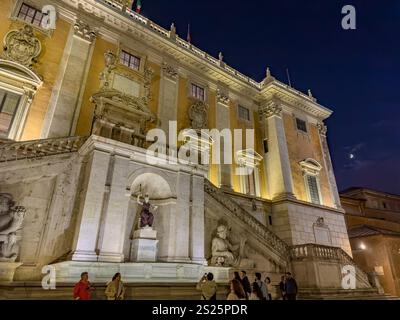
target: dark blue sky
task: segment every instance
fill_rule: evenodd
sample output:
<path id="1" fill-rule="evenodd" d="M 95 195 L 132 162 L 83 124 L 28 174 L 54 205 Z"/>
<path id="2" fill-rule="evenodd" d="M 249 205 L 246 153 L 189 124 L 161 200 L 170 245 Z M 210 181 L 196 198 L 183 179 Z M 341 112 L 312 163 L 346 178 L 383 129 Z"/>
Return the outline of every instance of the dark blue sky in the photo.
<path id="1" fill-rule="evenodd" d="M 255 0 L 251 1 L 215 0 L 190 1 L 180 0 L 142 0 L 142 14 L 168 29 L 174 21 L 180 36 L 186 39 L 187 25 L 190 21 L 193 44 L 216 57 L 222 50 L 226 63 L 259 81 L 265 76 L 265 67 L 270 66 L 273 75 L 286 82 L 286 68 L 290 69 L 293 86 L 305 93 L 309 87 L 321 104 L 333 110 L 334 114 L 327 122 L 329 130 L 328 137 L 339 189 L 355 186 L 368 187 L 400 195 L 400 0 L 366 0 L 362 1 L 316 0 Z M 348 4 L 354 5 L 357 11 L 357 30 L 346 31 L 341 28 L 342 7 Z M 349 153 L 356 155 L 350 160 Z"/>

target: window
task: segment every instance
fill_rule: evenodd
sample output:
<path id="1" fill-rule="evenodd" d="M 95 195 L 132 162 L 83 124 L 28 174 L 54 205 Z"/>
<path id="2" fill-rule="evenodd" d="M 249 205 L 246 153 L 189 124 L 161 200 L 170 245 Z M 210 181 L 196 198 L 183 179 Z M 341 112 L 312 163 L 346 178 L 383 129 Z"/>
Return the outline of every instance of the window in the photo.
<path id="1" fill-rule="evenodd" d="M 269 225 L 273 226 L 271 225 L 273 225 L 272 220 L 272 216 L 267 217 L 269 218 Z"/>
<path id="2" fill-rule="evenodd" d="M 296 118 L 296 123 L 297 129 L 306 133 L 307 133 L 307 125 L 305 121 L 298 118 Z"/>
<path id="3" fill-rule="evenodd" d="M 264 153 L 268 153 L 269 152 L 268 139 L 264 139 L 263 141 Z"/>
<path id="4" fill-rule="evenodd" d="M 239 105 L 238 108 L 238 114 L 239 118 L 247 121 L 250 121 L 250 113 L 249 109 Z"/>
<path id="5" fill-rule="evenodd" d="M 191 86 L 191 95 L 192 97 L 202 101 L 205 101 L 205 89 L 197 85 L 192 83 Z"/>
<path id="6" fill-rule="evenodd" d="M 41 27 L 42 21 L 44 14 L 39 10 L 24 3 L 23 3 L 20 9 L 18 14 L 18 18 L 28 23 Z"/>
<path id="7" fill-rule="evenodd" d="M 386 209 L 387 209 L 387 205 L 386 202 L 381 203 L 383 204 L 383 208 Z"/>
<path id="8" fill-rule="evenodd" d="M 130 54 L 125 51 L 121 51 L 120 58 L 120 63 L 130 68 L 131 69 L 138 71 L 140 70 L 140 63 L 141 59 L 140 58 Z"/>
<path id="9" fill-rule="evenodd" d="M 7 91 L 0 89 L 0 135 L 7 136 L 9 132 L 15 116 L 20 100 L 21 96 L 17 94 Z"/>
<path id="10" fill-rule="evenodd" d="M 321 204 L 319 193 L 319 190 L 317 178 L 316 176 L 308 175 L 307 174 L 306 179 L 308 186 L 310 198 L 311 202 L 315 204 Z"/>

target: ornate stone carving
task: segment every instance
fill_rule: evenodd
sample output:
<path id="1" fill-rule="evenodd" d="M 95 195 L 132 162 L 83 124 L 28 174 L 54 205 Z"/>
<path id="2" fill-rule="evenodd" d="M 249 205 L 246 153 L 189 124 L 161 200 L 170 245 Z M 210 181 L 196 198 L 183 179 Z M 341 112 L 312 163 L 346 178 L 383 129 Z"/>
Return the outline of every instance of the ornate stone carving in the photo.
<path id="1" fill-rule="evenodd" d="M 78 36 L 87 41 L 92 42 L 95 40 L 96 36 L 96 32 L 86 23 L 80 20 L 77 20 L 74 25 L 74 31 L 76 36 Z"/>
<path id="2" fill-rule="evenodd" d="M 219 90 L 217 92 L 217 102 L 222 104 L 227 105 L 230 103 L 230 99 L 228 95 L 225 94 Z"/>
<path id="3" fill-rule="evenodd" d="M 282 106 L 275 102 L 272 101 L 261 107 L 259 113 L 261 117 L 269 118 L 273 116 L 283 117 L 282 116 L 283 109 Z"/>
<path id="4" fill-rule="evenodd" d="M 34 36 L 32 27 L 26 24 L 24 27 L 18 30 L 12 30 L 7 33 L 4 39 L 4 51 L 2 57 L 7 60 L 11 60 L 19 63 L 27 67 L 31 68 L 36 61 L 35 59 L 40 55 L 42 47 L 39 39 Z"/>
<path id="5" fill-rule="evenodd" d="M 328 226 L 326 225 L 323 217 L 319 217 L 316 222 L 315 225 L 317 227 L 324 228 Z"/>
<path id="6" fill-rule="evenodd" d="M 320 135 L 325 136 L 326 136 L 327 132 L 328 128 L 327 130 L 327 126 L 324 125 L 324 123 L 318 123 L 317 126 L 318 130 Z"/>
<path id="7" fill-rule="evenodd" d="M 106 67 L 100 75 L 100 79 L 102 82 L 102 86 L 101 90 L 105 91 L 110 89 L 110 80 L 112 71 L 115 69 L 116 60 L 116 56 L 111 50 L 107 50 L 104 55 Z"/>
<path id="8" fill-rule="evenodd" d="M 220 225 L 217 229 L 217 234 L 212 241 L 212 253 L 211 264 L 217 266 L 223 267 L 235 266 L 239 264 L 240 257 L 238 251 L 240 249 L 240 245 L 233 245 L 227 240 L 228 234 L 228 228 L 224 225 Z"/>
<path id="9" fill-rule="evenodd" d="M 151 84 L 154 74 L 154 70 L 146 66 L 144 72 L 144 87 L 145 95 L 143 98 L 144 104 L 145 102 L 146 106 L 151 99 Z"/>
<path id="10" fill-rule="evenodd" d="M 25 217 L 26 209 L 20 206 L 15 206 L 15 202 L 13 200 L 12 195 L 8 194 L 0 194 L 0 262 L 15 262 L 18 256 L 19 252 L 19 243 L 20 238 L 16 233 L 22 228 L 22 224 Z"/>
<path id="11" fill-rule="evenodd" d="M 189 109 L 189 118 L 191 122 L 191 128 L 197 130 L 204 129 L 208 127 L 208 106 L 202 101 L 196 101 Z"/>
<path id="12" fill-rule="evenodd" d="M 163 63 L 163 71 L 166 76 L 173 80 L 177 80 L 178 76 L 178 74 L 177 69 L 166 63 Z"/>

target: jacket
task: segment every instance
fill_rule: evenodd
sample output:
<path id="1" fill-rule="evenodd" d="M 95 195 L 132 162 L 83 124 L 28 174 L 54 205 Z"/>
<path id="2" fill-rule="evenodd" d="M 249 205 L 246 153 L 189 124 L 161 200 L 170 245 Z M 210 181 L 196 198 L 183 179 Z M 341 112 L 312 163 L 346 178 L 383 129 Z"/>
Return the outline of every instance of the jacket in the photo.
<path id="1" fill-rule="evenodd" d="M 297 294 L 298 289 L 297 284 L 294 278 L 291 278 L 286 280 L 285 287 L 286 294 Z"/>
<path id="2" fill-rule="evenodd" d="M 215 295 L 216 297 L 217 289 L 217 285 L 214 280 L 210 281 L 206 280 L 206 281 L 201 280 L 197 285 L 196 288 L 197 290 L 201 290 L 202 292 L 202 300 L 211 300 Z"/>
<path id="3" fill-rule="evenodd" d="M 108 300 L 122 300 L 124 299 L 125 289 L 122 281 L 120 281 L 120 287 L 118 299 L 116 297 L 118 293 L 117 291 L 118 289 L 115 281 L 110 281 L 112 282 L 109 282 L 105 291 L 105 294 Z"/>
<path id="4" fill-rule="evenodd" d="M 76 301 L 79 297 L 79 300 L 90 300 L 91 298 L 91 291 L 90 282 L 84 283 L 86 282 L 80 281 L 75 285 L 73 292 L 73 297 Z"/>

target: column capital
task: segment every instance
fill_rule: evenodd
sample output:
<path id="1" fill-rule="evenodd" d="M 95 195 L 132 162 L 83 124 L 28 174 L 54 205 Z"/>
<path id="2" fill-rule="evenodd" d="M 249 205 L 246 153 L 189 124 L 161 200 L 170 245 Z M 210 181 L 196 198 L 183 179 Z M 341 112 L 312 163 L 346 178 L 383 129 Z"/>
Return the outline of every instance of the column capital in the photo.
<path id="1" fill-rule="evenodd" d="M 162 66 L 163 71 L 165 76 L 175 81 L 178 79 L 178 72 L 177 68 L 176 68 L 169 64 L 164 62 Z"/>
<path id="2" fill-rule="evenodd" d="M 224 105 L 229 105 L 230 101 L 230 99 L 228 95 L 229 94 L 227 94 L 223 92 L 219 89 L 217 91 L 217 102 Z"/>
<path id="3" fill-rule="evenodd" d="M 260 107 L 259 112 L 260 117 L 265 117 L 266 119 L 271 117 L 273 116 L 282 117 L 283 108 L 282 107 L 280 104 L 274 101 L 269 101 Z"/>
<path id="4" fill-rule="evenodd" d="M 77 19 L 74 24 L 74 34 L 79 37 L 91 43 L 94 41 L 97 36 L 96 31 L 90 25 L 85 22 L 81 20 Z"/>

